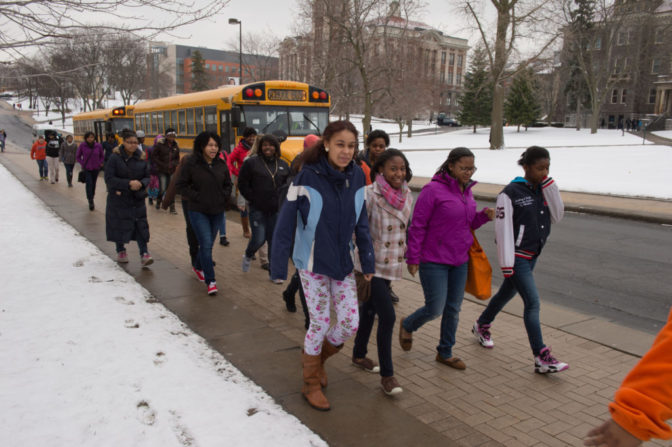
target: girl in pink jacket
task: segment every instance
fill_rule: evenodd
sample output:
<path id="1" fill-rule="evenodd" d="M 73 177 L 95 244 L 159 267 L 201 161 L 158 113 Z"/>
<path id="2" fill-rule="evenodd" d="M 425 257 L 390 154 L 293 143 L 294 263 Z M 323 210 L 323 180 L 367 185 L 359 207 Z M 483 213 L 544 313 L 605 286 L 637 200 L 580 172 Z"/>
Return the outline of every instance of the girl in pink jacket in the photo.
<path id="1" fill-rule="evenodd" d="M 465 370 L 466 364 L 452 353 L 467 276 L 468 251 L 473 242 L 471 230 L 475 230 L 494 217 L 494 210 L 485 208 L 479 212 L 471 190 L 476 183 L 471 178 L 476 169 L 474 162 L 474 155 L 469 149 L 461 147 L 452 150 L 446 160 L 428 184 L 424 186 L 417 200 L 409 230 L 407 257 L 408 271 L 413 275 L 419 271 L 426 304 L 400 322 L 400 343 L 403 350 L 410 351 L 412 344 L 412 333 L 430 321 L 442 315 L 440 339 L 437 349 L 436 361 L 456 369 Z"/>

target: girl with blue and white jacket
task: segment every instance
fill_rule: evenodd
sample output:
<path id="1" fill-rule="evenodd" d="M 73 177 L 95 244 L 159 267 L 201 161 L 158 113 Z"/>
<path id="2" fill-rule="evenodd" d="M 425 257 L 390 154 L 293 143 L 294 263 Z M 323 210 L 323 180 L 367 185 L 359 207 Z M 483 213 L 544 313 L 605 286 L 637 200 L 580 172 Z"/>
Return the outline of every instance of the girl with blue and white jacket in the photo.
<path id="1" fill-rule="evenodd" d="M 357 151 L 357 129 L 348 121 L 334 121 L 327 126 L 320 143 L 304 151 L 304 166 L 289 187 L 286 200 L 281 209 L 275 229 L 271 257 L 271 279 L 286 279 L 289 254 L 293 243 L 292 259 L 299 272 L 310 315 L 310 325 L 304 340 L 303 367 L 303 395 L 312 407 L 323 411 L 331 408 L 321 389 L 328 384 L 323 362 L 342 348 L 344 342 L 355 334 L 358 328 L 359 318 L 352 257 L 352 236 L 354 232 L 360 260 L 365 278 L 370 281 L 376 268 L 365 205 L 365 180 L 363 172 L 353 161 Z M 336 312 L 336 324 L 330 327 L 330 308 L 333 304 Z"/>
<path id="2" fill-rule="evenodd" d="M 490 348 L 494 346 L 490 333 L 490 325 L 501 309 L 515 296 L 516 292 L 520 294 L 524 304 L 523 318 L 529 341 L 535 360 L 535 372 L 540 373 L 552 373 L 567 370 L 569 365 L 559 361 L 551 355 L 550 349 L 543 342 L 539 317 L 540 300 L 533 275 L 535 264 L 550 234 L 551 224 L 560 221 L 564 214 L 564 207 L 557 184 L 548 176 L 550 167 L 550 153 L 544 148 L 532 146 L 523 153 L 518 163 L 524 170 L 525 176 L 516 178 L 498 195 L 496 207 L 495 220 L 496 238 L 499 262 L 505 279 L 499 290 L 491 299 L 488 305 L 472 328 L 472 332 L 483 347 Z"/>

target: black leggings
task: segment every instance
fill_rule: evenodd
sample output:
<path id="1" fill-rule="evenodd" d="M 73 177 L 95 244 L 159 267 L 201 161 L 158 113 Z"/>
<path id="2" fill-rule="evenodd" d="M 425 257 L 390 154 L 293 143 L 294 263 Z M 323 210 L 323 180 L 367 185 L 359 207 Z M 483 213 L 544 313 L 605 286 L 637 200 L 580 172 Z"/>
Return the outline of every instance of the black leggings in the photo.
<path id="1" fill-rule="evenodd" d="M 367 353 L 367 347 L 372 330 L 376 313 L 378 317 L 377 342 L 378 356 L 380 367 L 380 375 L 384 377 L 394 376 L 391 352 L 391 344 L 396 315 L 390 295 L 390 281 L 374 276 L 371 281 L 371 296 L 369 300 L 360 305 L 359 311 L 360 315 L 359 327 L 355 339 L 353 358 L 365 358 Z"/>
<path id="2" fill-rule="evenodd" d="M 307 330 L 308 328 L 310 319 L 309 318 L 309 314 L 304 292 L 301 283 L 299 275 L 298 270 L 295 270 L 295 272 L 291 279 L 289 284 L 283 294 L 290 297 L 294 300 L 297 290 L 299 293 L 300 299 L 305 319 L 305 324 Z"/>

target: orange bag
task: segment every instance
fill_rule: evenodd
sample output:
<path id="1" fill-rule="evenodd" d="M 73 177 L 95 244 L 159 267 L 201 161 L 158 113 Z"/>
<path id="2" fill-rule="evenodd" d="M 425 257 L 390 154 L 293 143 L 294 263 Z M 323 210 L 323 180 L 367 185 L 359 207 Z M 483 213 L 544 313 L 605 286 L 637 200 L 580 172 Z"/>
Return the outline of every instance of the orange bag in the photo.
<path id="1" fill-rule="evenodd" d="M 485 253 L 472 230 L 473 242 L 469 250 L 468 273 L 465 287 L 465 291 L 470 294 L 481 300 L 486 300 L 490 298 L 492 294 L 491 286 L 492 278 L 492 269 L 488 259 Z"/>

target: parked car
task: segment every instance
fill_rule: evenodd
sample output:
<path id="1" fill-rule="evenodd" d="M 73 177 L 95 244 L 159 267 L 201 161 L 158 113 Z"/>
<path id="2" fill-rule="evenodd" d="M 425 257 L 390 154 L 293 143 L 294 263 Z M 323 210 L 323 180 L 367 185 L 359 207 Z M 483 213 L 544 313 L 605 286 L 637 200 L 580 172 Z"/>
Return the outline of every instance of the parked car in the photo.
<path id="1" fill-rule="evenodd" d="M 448 126 L 453 127 L 459 127 L 462 125 L 456 120 L 457 119 L 444 117 L 445 118 L 439 119 L 437 117 L 437 124 L 440 125 Z"/>

